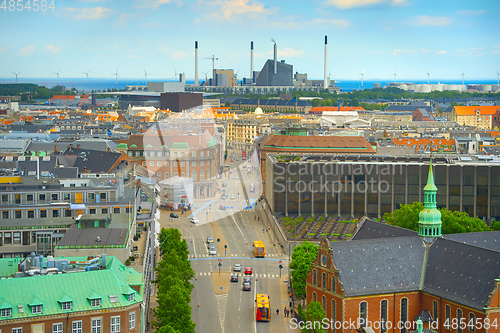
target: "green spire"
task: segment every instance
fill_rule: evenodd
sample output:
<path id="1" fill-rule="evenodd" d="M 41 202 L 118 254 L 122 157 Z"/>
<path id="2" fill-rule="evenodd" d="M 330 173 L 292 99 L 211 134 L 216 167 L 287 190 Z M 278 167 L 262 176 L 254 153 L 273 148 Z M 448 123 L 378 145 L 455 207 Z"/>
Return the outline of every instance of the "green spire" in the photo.
<path id="1" fill-rule="evenodd" d="M 438 189 L 435 185 L 434 180 L 432 165 L 432 158 L 431 160 L 427 183 L 424 189 L 424 209 L 420 212 L 419 217 L 419 235 L 423 237 L 427 241 L 431 242 L 433 238 L 440 237 L 441 235 L 441 212 L 437 208 L 436 193 Z"/>

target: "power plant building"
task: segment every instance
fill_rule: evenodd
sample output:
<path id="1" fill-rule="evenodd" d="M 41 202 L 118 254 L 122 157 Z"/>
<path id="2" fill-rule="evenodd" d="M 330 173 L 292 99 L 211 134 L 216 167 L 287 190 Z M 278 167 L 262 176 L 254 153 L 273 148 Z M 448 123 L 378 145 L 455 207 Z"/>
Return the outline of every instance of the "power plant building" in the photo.
<path id="1" fill-rule="evenodd" d="M 256 80 L 256 86 L 293 86 L 293 65 L 285 63 L 285 60 L 281 60 L 280 62 L 270 59 L 269 58 L 260 72 Z"/>

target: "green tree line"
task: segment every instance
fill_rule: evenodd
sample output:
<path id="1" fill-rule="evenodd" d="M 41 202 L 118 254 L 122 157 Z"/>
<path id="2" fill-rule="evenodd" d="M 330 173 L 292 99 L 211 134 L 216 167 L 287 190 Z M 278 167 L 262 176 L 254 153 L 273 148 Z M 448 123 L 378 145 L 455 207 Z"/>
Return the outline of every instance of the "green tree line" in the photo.
<path id="1" fill-rule="evenodd" d="M 196 324 L 191 320 L 191 292 L 194 287 L 190 281 L 195 274 L 188 259 L 189 252 L 187 242 L 181 238 L 181 234 L 179 230 L 175 228 L 162 229 L 158 237 L 160 245 L 160 250 L 161 260 L 155 269 L 156 273 L 156 279 L 154 282 L 158 287 L 157 298 L 158 306 L 154 309 L 155 319 L 152 323 L 153 327 L 159 332 L 164 333 L 194 333 Z"/>

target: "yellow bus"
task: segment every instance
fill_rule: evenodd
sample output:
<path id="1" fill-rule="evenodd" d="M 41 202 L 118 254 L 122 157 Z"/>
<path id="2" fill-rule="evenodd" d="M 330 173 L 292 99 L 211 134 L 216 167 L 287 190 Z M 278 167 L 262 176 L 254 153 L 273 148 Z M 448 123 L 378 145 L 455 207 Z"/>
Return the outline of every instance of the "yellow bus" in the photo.
<path id="1" fill-rule="evenodd" d="M 257 298 L 256 301 L 257 305 L 256 318 L 257 321 L 270 321 L 271 316 L 270 313 L 270 305 L 269 298 L 268 294 L 257 294 Z"/>
<path id="2" fill-rule="evenodd" d="M 264 258 L 265 256 L 265 247 L 263 242 L 261 241 L 254 241 L 254 253 L 255 257 L 260 258 Z"/>

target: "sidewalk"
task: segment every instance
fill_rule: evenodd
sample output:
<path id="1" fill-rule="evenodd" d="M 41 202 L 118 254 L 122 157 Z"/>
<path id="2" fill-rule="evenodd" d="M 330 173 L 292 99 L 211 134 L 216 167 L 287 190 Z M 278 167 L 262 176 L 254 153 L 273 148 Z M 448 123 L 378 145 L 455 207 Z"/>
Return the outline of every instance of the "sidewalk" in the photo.
<path id="1" fill-rule="evenodd" d="M 293 330 L 290 324 L 290 320 L 293 318 L 293 314 L 291 313 L 286 318 L 284 315 L 284 308 L 286 307 L 287 310 L 291 310 L 289 304 L 290 300 L 288 290 L 288 283 L 284 283 L 288 280 L 288 276 L 282 276 L 280 279 L 279 304 L 272 304 L 271 332 L 280 333 L 297 333 L 302 331 L 298 328 L 294 329 Z M 279 318 L 276 317 L 276 311 L 277 306 L 280 310 Z"/>

